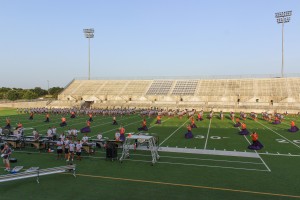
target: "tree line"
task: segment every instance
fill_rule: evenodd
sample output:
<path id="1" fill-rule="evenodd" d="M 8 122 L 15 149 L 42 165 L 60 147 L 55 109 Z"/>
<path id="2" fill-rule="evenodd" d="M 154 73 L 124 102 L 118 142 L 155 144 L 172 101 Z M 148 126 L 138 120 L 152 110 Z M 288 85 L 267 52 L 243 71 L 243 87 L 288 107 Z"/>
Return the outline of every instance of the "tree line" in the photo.
<path id="1" fill-rule="evenodd" d="M 57 98 L 58 94 L 65 88 L 55 87 L 49 88 L 49 92 L 48 90 L 45 90 L 39 87 L 35 87 L 34 89 L 29 89 L 15 88 L 11 88 L 3 87 L 1 88 L 0 89 L 0 99 L 5 100 L 11 100 L 13 101 L 22 99 L 27 100 L 41 98 L 45 97 L 48 98 Z"/>

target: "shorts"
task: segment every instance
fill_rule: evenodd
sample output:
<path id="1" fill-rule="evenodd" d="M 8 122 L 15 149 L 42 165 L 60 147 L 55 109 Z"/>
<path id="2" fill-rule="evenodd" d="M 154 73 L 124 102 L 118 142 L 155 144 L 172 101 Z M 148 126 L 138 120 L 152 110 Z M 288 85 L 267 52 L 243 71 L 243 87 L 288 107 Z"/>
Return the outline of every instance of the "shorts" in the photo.
<path id="1" fill-rule="evenodd" d="M 69 148 L 65 148 L 65 154 L 68 154 L 69 152 Z"/>
<path id="2" fill-rule="evenodd" d="M 79 156 L 81 155 L 81 152 L 76 152 L 76 155 Z"/>
<path id="3" fill-rule="evenodd" d="M 3 158 L 3 163 L 5 164 L 9 164 L 10 163 L 9 158 L 5 158 L 4 160 Z"/>
<path id="4" fill-rule="evenodd" d="M 69 151 L 70 154 L 73 154 L 75 152 L 73 151 Z"/>

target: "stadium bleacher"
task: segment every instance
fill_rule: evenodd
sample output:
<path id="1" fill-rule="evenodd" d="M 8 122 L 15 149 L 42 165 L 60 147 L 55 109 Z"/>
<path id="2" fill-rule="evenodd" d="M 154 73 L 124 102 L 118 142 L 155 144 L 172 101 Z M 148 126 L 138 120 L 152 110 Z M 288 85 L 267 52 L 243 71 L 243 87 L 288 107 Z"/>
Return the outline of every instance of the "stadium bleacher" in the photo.
<path id="1" fill-rule="evenodd" d="M 152 80 L 73 80 L 58 97 L 58 101 L 51 102 L 49 107 L 55 107 L 59 105 L 65 107 L 80 106 L 80 102 L 89 101 L 93 101 L 93 107 L 112 107 L 116 106 L 131 107 L 163 107 L 173 109 L 185 107 L 199 109 L 216 109 L 231 111 L 260 109 L 267 110 L 280 110 L 285 111 L 286 109 L 295 110 L 299 110 L 300 96 L 300 78 L 242 78 L 238 79 L 170 79 L 162 80 L 163 79 Z"/>

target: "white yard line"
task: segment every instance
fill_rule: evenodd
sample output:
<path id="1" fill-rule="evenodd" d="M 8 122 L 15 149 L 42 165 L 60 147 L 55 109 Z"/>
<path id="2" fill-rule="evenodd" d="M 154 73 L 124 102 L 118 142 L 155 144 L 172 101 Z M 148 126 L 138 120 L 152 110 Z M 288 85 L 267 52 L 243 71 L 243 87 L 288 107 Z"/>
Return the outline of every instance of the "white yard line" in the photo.
<path id="1" fill-rule="evenodd" d="M 261 123 L 257 121 L 256 122 L 260 124 L 266 128 L 273 132 L 279 136 L 283 138 L 287 141 L 288 141 L 292 144 L 299 148 L 300 148 L 300 146 L 296 144 L 290 140 L 280 134 L 268 127 Z"/>
<path id="2" fill-rule="evenodd" d="M 271 172 L 270 168 L 268 166 L 258 153 L 255 149 L 254 151 L 256 151 L 254 152 L 258 154 L 260 159 L 265 166 L 269 172 Z M 251 144 L 247 137 L 244 135 L 244 137 L 248 143 L 250 146 Z M 239 126 L 238 128 L 240 130 L 241 130 Z"/>
<path id="3" fill-rule="evenodd" d="M 269 172 L 271 172 L 270 168 L 268 166 L 261 157 L 260 155 L 259 157 L 260 159 L 265 166 Z M 244 135 L 244 137 L 247 141 L 250 145 L 251 144 L 247 137 Z M 259 155 L 257 151 L 255 149 L 255 152 Z"/>
<path id="4" fill-rule="evenodd" d="M 210 121 L 207 134 L 205 144 L 204 149 L 206 149 L 209 135 L 211 123 L 212 119 L 210 119 Z"/>
<path id="5" fill-rule="evenodd" d="M 186 121 L 172 133 L 163 141 L 161 142 L 159 146 L 160 146 L 172 136 L 182 127 L 189 121 L 189 119 Z"/>

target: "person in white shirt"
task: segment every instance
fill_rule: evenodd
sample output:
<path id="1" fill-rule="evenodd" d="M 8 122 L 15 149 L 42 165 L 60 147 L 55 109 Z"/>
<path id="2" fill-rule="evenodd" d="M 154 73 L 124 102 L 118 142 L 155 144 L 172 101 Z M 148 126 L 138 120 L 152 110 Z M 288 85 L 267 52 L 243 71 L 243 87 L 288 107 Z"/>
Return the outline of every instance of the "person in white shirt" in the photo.
<path id="1" fill-rule="evenodd" d="M 2 127 L 0 127 L 0 136 L 2 133 Z"/>
<path id="2" fill-rule="evenodd" d="M 56 140 L 57 136 L 56 137 L 57 133 L 56 135 L 57 131 L 56 127 L 52 127 L 52 131 L 53 139 Z"/>
<path id="3" fill-rule="evenodd" d="M 69 152 L 67 161 L 71 160 L 70 159 L 70 156 L 73 162 L 74 157 L 75 145 L 73 141 L 70 141 L 69 146 Z"/>
<path id="4" fill-rule="evenodd" d="M 82 139 L 82 143 L 84 144 L 87 144 L 89 139 L 87 135 L 86 133 Z"/>
<path id="5" fill-rule="evenodd" d="M 59 137 L 60 140 L 64 141 L 65 137 L 65 134 L 63 133 L 61 133 Z"/>
<path id="6" fill-rule="evenodd" d="M 64 141 L 64 147 L 65 159 L 68 159 L 69 152 L 69 148 L 70 142 L 67 136 Z"/>
<path id="7" fill-rule="evenodd" d="M 81 160 L 81 151 L 82 145 L 80 140 L 79 139 L 76 145 L 76 150 L 77 160 Z"/>
<path id="8" fill-rule="evenodd" d="M 53 139 L 52 129 L 49 127 L 47 131 L 47 137 Z"/>
<path id="9" fill-rule="evenodd" d="M 39 140 L 39 136 L 40 137 L 38 132 L 35 128 L 33 131 L 34 140 Z"/>
<path id="10" fill-rule="evenodd" d="M 57 160 L 60 158 L 62 158 L 63 145 L 63 141 L 62 140 L 58 140 L 56 143 L 57 149 Z"/>

